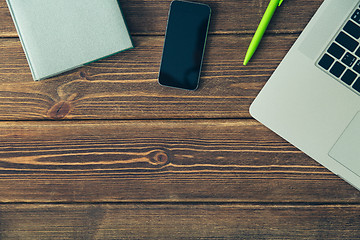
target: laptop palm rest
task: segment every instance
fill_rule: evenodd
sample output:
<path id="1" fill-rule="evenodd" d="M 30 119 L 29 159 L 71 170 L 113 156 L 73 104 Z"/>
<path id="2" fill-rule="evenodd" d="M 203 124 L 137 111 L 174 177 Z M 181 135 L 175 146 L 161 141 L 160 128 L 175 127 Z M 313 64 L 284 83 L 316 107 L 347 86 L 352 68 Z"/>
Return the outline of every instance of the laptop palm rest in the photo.
<path id="1" fill-rule="evenodd" d="M 360 177 L 360 112 L 358 112 L 330 151 L 328 155 Z"/>
<path id="2" fill-rule="evenodd" d="M 302 41 L 299 47 L 299 51 L 311 59 L 314 59 L 319 57 L 321 51 L 323 51 L 325 45 L 323 44 L 329 42 L 329 39 L 335 34 L 334 30 L 338 28 L 339 23 L 342 23 L 347 16 L 350 10 L 354 8 L 354 3 L 351 1 L 343 1 L 342 4 L 333 4 L 333 2 L 327 1 L 322 7 L 320 11 L 318 11 L 316 18 L 312 19 L 317 23 L 313 25 L 311 30 L 307 33 L 305 37 L 306 41 Z"/>

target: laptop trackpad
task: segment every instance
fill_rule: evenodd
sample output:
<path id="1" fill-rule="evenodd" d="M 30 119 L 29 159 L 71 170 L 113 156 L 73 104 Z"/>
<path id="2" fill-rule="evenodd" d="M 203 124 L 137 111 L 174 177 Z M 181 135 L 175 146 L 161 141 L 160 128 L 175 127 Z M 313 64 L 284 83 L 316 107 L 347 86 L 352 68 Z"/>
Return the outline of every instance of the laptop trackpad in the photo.
<path id="1" fill-rule="evenodd" d="M 330 151 L 328 156 L 330 156 L 344 166 L 357 175 L 360 176 L 360 112 L 358 112 L 354 119 L 351 122 L 343 133 Z"/>

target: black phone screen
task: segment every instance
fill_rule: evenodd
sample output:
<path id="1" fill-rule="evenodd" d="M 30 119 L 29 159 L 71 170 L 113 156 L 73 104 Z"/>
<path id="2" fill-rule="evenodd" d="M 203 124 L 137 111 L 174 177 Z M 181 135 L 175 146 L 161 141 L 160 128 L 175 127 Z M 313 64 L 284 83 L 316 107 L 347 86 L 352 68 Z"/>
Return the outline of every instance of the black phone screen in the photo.
<path id="1" fill-rule="evenodd" d="M 162 85 L 191 90 L 195 90 L 198 86 L 207 35 L 209 25 L 211 9 L 208 5 L 183 1 L 173 1 L 171 4 L 169 14 L 165 40 L 159 75 L 159 83 Z"/>

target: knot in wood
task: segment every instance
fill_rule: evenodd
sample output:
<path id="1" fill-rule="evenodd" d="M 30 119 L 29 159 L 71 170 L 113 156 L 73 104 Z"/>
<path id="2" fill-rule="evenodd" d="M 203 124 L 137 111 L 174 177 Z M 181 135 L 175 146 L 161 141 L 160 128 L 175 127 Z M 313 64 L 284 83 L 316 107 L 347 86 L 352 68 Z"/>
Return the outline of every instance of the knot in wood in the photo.
<path id="1" fill-rule="evenodd" d="M 165 152 L 161 150 L 157 150 L 159 151 L 155 151 L 151 154 L 150 155 L 150 160 L 153 164 L 158 165 L 164 165 L 168 163 L 169 159 L 168 153 L 167 155 L 166 152 Z"/>
<path id="2" fill-rule="evenodd" d="M 71 104 L 67 102 L 63 101 L 62 101 L 58 103 L 57 103 L 49 110 L 48 114 L 51 119 L 53 119 L 57 120 L 65 118 L 69 113 L 71 109 Z"/>

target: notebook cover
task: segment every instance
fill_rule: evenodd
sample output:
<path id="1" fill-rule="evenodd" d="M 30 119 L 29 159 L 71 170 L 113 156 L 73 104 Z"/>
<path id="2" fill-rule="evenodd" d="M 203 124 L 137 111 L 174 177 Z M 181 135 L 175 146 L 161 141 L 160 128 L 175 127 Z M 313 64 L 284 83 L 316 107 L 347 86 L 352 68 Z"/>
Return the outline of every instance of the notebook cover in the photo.
<path id="1" fill-rule="evenodd" d="M 39 80 L 60 74 L 83 65 L 116 53 L 127 49 L 134 48 L 125 23 L 117 0 L 60 0 L 7 0 L 8 5 L 30 67 L 34 80 Z"/>

